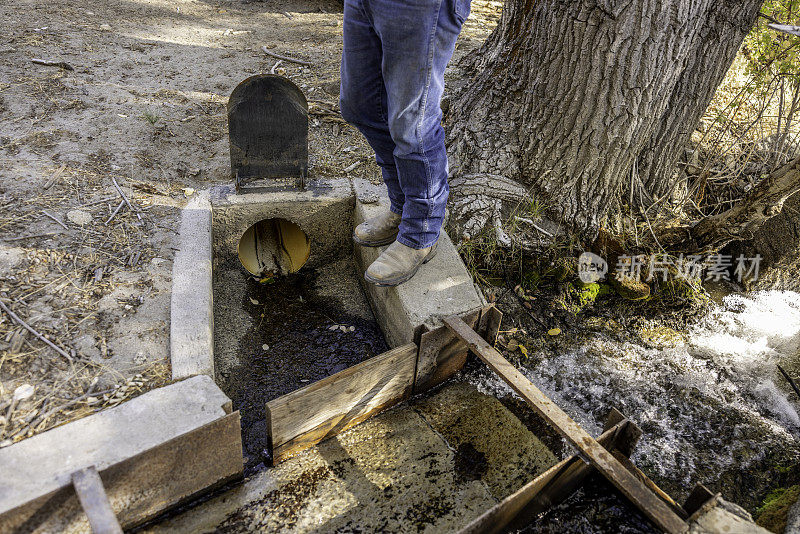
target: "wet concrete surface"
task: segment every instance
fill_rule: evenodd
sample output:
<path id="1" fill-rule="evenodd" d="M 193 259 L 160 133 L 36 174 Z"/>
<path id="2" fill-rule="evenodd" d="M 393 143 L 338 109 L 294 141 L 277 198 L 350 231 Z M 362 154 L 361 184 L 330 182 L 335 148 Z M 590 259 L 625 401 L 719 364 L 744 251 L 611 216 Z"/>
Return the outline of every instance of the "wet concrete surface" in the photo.
<path id="1" fill-rule="evenodd" d="M 494 397 L 480 393 L 473 384 L 451 381 L 444 386 L 387 411 L 339 435 L 325 441 L 273 467 L 252 474 L 244 483 L 185 512 L 149 526 L 145 532 L 229 532 L 307 532 L 311 533 L 354 532 L 456 532 L 520 486 L 557 462 L 552 452 Z"/>
<path id="2" fill-rule="evenodd" d="M 270 461 L 264 403 L 320 380 L 388 350 L 382 334 L 361 291 L 354 262 L 347 258 L 313 268 L 303 268 L 298 272 L 263 284 L 244 271 L 234 257 L 222 265 L 215 284 L 215 332 L 229 334 L 215 336 L 218 384 L 233 401 L 233 408 L 241 412 L 245 467 L 248 473 L 268 465 Z"/>

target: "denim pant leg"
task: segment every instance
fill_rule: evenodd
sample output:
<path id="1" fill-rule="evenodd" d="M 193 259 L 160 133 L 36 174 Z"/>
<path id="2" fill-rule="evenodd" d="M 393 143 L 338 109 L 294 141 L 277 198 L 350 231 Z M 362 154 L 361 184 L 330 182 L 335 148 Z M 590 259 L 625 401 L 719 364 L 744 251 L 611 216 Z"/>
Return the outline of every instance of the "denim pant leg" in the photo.
<path id="1" fill-rule="evenodd" d="M 365 11 L 361 0 L 345 0 L 344 5 L 343 40 L 343 50 L 341 68 L 340 108 L 343 118 L 359 129 L 375 152 L 376 160 L 382 171 L 383 178 L 389 192 L 390 208 L 393 212 L 402 215 L 405 198 L 399 182 L 398 173 L 393 153 L 396 147 L 389 131 L 387 93 L 381 73 L 382 55 L 381 43 Z"/>
<path id="2" fill-rule="evenodd" d="M 381 69 L 388 96 L 388 123 L 391 137 L 395 144 L 394 157 L 405 199 L 399 233 L 397 240 L 410 247 L 418 249 L 429 247 L 437 241 L 443 223 L 449 190 L 448 181 L 448 168 L 440 103 L 444 87 L 444 70 L 452 55 L 461 26 L 469 11 L 469 0 L 362 0 L 382 47 L 382 62 Z"/>

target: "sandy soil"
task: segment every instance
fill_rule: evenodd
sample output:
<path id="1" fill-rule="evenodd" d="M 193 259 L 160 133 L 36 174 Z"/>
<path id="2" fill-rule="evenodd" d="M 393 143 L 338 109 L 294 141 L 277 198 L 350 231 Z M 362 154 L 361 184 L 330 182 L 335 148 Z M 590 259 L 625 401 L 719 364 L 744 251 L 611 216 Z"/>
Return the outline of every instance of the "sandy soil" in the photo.
<path id="1" fill-rule="evenodd" d="M 311 104 L 310 175 L 340 176 L 357 161 L 354 173 L 374 178 L 379 174 L 366 142 L 337 115 L 342 4 L 334 0 L 274 1 L 253 3 L 192 0 L 150 0 L 42 2 L 31 0 L 7 0 L 0 7 L 0 31 L 5 38 L 0 46 L 0 301 L 61 350 L 53 350 L 4 313 L 0 314 L 0 447 L 115 403 L 169 381 L 168 334 L 171 264 L 179 209 L 194 190 L 229 181 L 226 98 L 240 81 L 253 74 L 272 71 L 289 77 L 304 90 Z M 457 58 L 475 49 L 497 21 L 501 3 L 476 0 L 457 51 Z M 311 62 L 310 66 L 280 62 L 261 51 L 264 46 L 275 52 Z M 35 386 L 32 398 L 13 400 L 26 392 L 25 384 Z M 34 63 L 33 59 L 64 64 L 56 67 Z"/>

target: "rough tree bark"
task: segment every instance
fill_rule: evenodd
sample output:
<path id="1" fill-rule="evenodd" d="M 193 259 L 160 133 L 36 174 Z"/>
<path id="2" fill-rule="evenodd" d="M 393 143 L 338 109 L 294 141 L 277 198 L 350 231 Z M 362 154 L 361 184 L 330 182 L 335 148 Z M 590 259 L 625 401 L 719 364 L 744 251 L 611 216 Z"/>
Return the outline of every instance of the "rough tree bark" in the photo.
<path id="1" fill-rule="evenodd" d="M 716 54 L 726 70 L 733 58 L 726 46 L 710 47 L 710 39 L 740 41 L 746 17 L 738 11 L 744 9 L 753 20 L 763 0 L 582 0 L 507 0 L 498 26 L 468 66 L 474 80 L 452 98 L 448 118 L 448 148 L 454 180 L 451 223 L 465 236 L 474 236 L 487 221 L 492 220 L 499 205 L 512 199 L 522 200 L 516 193 L 523 189 L 544 206 L 546 215 L 591 240 L 611 205 L 618 203 L 634 164 L 666 121 L 671 132 L 694 115 L 681 108 L 690 99 L 708 103 L 717 85 L 696 83 L 701 69 L 715 59 L 697 61 L 697 54 Z M 485 193 L 468 186 L 489 176 L 503 176 L 502 184 Z M 698 71 L 692 77 L 686 72 L 689 66 Z M 669 114 L 685 114 L 671 121 Z"/>
<path id="2" fill-rule="evenodd" d="M 744 2 L 737 0 L 724 0 L 713 3 L 706 19 L 696 37 L 695 53 L 689 56 L 687 63 L 671 95 L 666 109 L 640 154 L 636 166 L 632 171 L 632 182 L 637 200 L 641 200 L 643 204 L 660 199 L 671 193 L 682 175 L 677 166 L 682 154 L 712 99 L 716 89 L 723 80 L 745 37 L 753 26 L 762 2 Z"/>

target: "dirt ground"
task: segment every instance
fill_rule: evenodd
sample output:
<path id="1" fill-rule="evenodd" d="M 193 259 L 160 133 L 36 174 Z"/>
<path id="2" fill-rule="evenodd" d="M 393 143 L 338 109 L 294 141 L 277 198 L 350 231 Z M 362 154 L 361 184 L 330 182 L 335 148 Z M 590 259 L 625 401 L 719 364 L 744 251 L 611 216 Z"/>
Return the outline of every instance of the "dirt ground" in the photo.
<path id="1" fill-rule="evenodd" d="M 229 180 L 226 98 L 240 81 L 256 73 L 273 72 L 289 77 L 303 89 L 310 102 L 310 176 L 340 176 L 350 173 L 375 178 L 379 172 L 365 140 L 337 114 L 343 4 L 334 0 L 248 2 L 220 2 L 197 0 L 137 0 L 46 2 L 31 0 L 6 0 L 0 7 L 0 31 L 5 38 L 0 45 L 0 303 L 59 349 L 53 349 L 3 311 L 0 315 L 0 447 L 127 399 L 169 381 L 169 314 L 171 263 L 180 206 L 196 190 Z M 455 59 L 477 48 L 499 18 L 501 2 L 476 0 L 458 47 Z M 309 62 L 309 66 L 275 60 L 261 48 Z"/>

